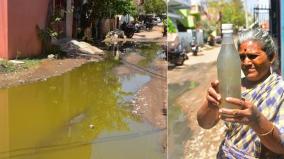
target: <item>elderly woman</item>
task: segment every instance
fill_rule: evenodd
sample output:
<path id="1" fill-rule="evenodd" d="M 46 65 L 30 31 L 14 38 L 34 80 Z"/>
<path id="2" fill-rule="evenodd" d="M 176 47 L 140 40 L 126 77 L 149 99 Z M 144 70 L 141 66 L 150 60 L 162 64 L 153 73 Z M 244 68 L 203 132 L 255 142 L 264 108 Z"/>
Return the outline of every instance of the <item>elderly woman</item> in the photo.
<path id="1" fill-rule="evenodd" d="M 226 128 L 226 132 L 225 138 L 220 146 L 217 156 L 218 159 L 223 158 L 234 158 L 238 159 L 249 158 L 261 158 L 265 159 L 274 158 L 284 158 L 284 93 L 284 83 L 281 77 L 274 73 L 273 73 L 271 68 L 276 56 L 276 49 L 272 39 L 267 32 L 264 31 L 259 28 L 254 28 L 243 32 L 239 35 L 238 48 L 241 61 L 241 67 L 245 76 L 242 80 L 242 99 L 238 99 L 230 97 L 226 98 L 226 101 L 240 107 L 236 110 L 228 109 L 218 107 L 222 98 L 218 92 L 218 81 L 212 82 L 211 86 L 208 90 L 208 94 L 204 104 L 199 109 L 197 115 L 197 119 L 200 126 L 206 129 L 212 128 L 221 119 L 225 121 Z"/>

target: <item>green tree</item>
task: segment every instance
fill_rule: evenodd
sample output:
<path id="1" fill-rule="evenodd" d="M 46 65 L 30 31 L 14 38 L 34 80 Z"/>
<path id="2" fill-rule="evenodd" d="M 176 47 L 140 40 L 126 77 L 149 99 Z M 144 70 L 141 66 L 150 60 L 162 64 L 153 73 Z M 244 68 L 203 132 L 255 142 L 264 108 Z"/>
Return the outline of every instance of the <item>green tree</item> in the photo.
<path id="1" fill-rule="evenodd" d="M 138 15 L 137 12 L 137 8 L 133 1 L 134 0 L 127 0 L 123 1 L 115 0 L 113 4 L 114 10 L 115 10 L 115 14 L 120 14 L 124 15 L 129 14 L 133 16 L 137 16 Z"/>
<path id="2" fill-rule="evenodd" d="M 162 15 L 162 14 L 167 12 L 167 6 L 165 1 L 163 0 L 145 0 L 143 6 L 146 13 L 149 14 L 153 13 L 158 15 Z"/>
<path id="3" fill-rule="evenodd" d="M 232 23 L 236 29 L 241 26 L 245 25 L 245 14 L 243 4 L 241 0 L 208 0 L 208 9 L 209 15 L 218 15 L 217 18 L 209 20 L 211 25 L 214 25 L 215 23 L 216 28 L 219 29 L 221 24 L 224 23 Z"/>
<path id="4" fill-rule="evenodd" d="M 221 18 L 222 23 L 230 23 L 235 24 L 233 25 L 237 27 L 245 25 L 245 14 L 242 2 L 240 1 L 242 0 L 234 0 L 229 2 L 228 2 L 224 4 L 224 8 L 223 6 L 221 10 L 222 16 L 222 20 Z"/>
<path id="5" fill-rule="evenodd" d="M 112 18 L 116 15 L 120 14 L 124 15 L 129 14 L 133 16 L 137 15 L 136 7 L 134 4 L 133 0 L 88 0 L 86 7 L 91 18 L 92 19 Z"/>
<path id="6" fill-rule="evenodd" d="M 168 26 L 167 24 L 167 29 L 169 33 L 176 33 L 177 31 L 177 30 L 172 20 L 168 17 L 167 20 Z"/>

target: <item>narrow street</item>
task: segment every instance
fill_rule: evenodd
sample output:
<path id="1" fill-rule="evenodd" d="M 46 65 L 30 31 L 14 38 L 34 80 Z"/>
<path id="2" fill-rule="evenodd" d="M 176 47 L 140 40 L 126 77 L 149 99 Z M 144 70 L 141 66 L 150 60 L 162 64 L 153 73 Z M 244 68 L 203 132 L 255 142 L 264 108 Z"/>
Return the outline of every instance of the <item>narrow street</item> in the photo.
<path id="1" fill-rule="evenodd" d="M 183 119 L 185 121 L 182 121 L 184 128 L 179 130 L 182 132 L 175 132 L 175 137 L 178 133 L 179 136 L 174 139 L 179 138 L 180 142 L 169 140 L 169 147 L 178 147 L 183 148 L 184 151 L 179 154 L 171 154 L 171 151 L 169 152 L 170 156 L 177 158 L 193 159 L 200 158 L 205 158 L 212 159 L 216 158 L 216 154 L 218 150 L 219 145 L 222 140 L 222 135 L 224 130 L 222 122 L 220 123 L 212 129 L 208 130 L 203 129 L 199 127 L 196 118 L 196 114 L 199 107 L 203 102 L 205 98 L 207 88 L 209 87 L 211 81 L 217 79 L 216 65 L 216 61 L 220 48 L 221 47 L 215 47 L 208 50 L 199 52 L 197 56 L 192 56 L 190 52 L 189 58 L 183 66 L 177 67 L 173 69 L 168 71 L 168 76 L 169 92 L 171 92 L 171 86 L 176 85 L 185 86 L 178 89 L 186 90 L 182 94 L 177 96 L 171 104 L 170 102 L 169 107 L 178 107 L 182 110 L 184 118 L 180 118 L 180 116 L 178 120 L 169 117 L 169 123 L 175 123 L 169 126 L 169 134 L 172 134 L 171 130 L 179 124 L 181 123 L 180 119 Z M 191 86 L 189 87 L 183 84 L 190 82 Z M 177 143 L 183 145 L 176 145 Z M 171 97 L 169 94 L 169 98 Z M 186 134 L 188 135 L 181 135 Z"/>
<path id="2" fill-rule="evenodd" d="M 114 158 L 118 159 L 135 158 L 166 159 L 167 133 L 167 127 L 165 110 L 167 101 L 166 94 L 167 85 L 166 81 L 167 65 L 166 61 L 159 56 L 161 51 L 160 43 L 164 41 L 159 27 L 155 27 L 150 31 L 142 31 L 136 35 L 142 37 L 143 43 L 137 42 L 139 37 L 132 43 L 128 43 L 118 46 L 125 50 L 121 51 L 119 47 L 110 49 L 102 47 L 101 53 L 96 54 L 97 47 L 85 42 L 73 41 L 76 45 L 66 44 L 66 50 L 77 53 L 81 50 L 86 55 L 73 58 L 67 57 L 63 59 L 49 58 L 41 60 L 37 66 L 17 72 L 5 73 L 0 74 L 0 100 L 5 102 L 0 103 L 0 129 L 4 131 L 0 137 L 0 158 L 6 158 L 15 157 L 24 159 L 37 158 L 55 159 L 60 158 L 105 159 Z M 13 144 L 8 138 L 13 138 Z M 153 39 L 160 42 L 151 42 Z M 29 92 L 23 94 L 20 92 Z M 8 101 L 16 101 L 12 103 Z"/>

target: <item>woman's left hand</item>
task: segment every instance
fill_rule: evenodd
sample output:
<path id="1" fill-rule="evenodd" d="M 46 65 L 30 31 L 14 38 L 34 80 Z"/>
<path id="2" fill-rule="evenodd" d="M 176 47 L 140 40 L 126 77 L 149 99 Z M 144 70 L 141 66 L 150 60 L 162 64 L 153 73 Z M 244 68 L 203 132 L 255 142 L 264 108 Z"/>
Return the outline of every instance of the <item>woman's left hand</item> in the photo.
<path id="1" fill-rule="evenodd" d="M 219 117 L 223 120 L 229 122 L 234 122 L 252 126 L 258 123 L 260 117 L 260 113 L 254 104 L 253 104 L 249 101 L 244 100 L 246 99 L 241 99 L 229 97 L 227 97 L 226 100 L 226 102 L 233 104 L 239 107 L 239 109 L 229 109 L 223 108 L 219 109 L 220 116 Z"/>

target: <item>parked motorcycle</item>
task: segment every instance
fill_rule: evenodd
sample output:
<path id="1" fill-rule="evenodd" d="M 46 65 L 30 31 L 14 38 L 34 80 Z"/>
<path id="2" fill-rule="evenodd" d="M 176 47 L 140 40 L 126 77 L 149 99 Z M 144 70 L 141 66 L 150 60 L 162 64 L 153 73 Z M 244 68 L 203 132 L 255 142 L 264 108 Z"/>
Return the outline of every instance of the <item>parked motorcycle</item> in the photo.
<path id="1" fill-rule="evenodd" d="M 143 28 L 145 26 L 140 23 L 142 22 L 136 22 L 135 25 L 135 33 L 139 33 Z"/>
<path id="2" fill-rule="evenodd" d="M 168 43 L 168 46 L 166 46 L 165 45 L 164 50 L 168 52 L 166 52 L 166 57 L 168 61 L 169 62 L 176 65 L 176 66 L 180 66 L 183 65 L 185 60 L 188 59 L 187 54 L 186 56 L 186 52 L 185 50 L 180 43 L 176 44 L 177 43 Z"/>
<path id="3" fill-rule="evenodd" d="M 124 31 L 124 35 L 125 34 L 127 38 L 132 38 L 135 32 L 137 31 L 135 25 L 131 23 L 127 24 L 128 23 L 124 22 L 123 23 L 120 27 L 120 29 Z"/>
<path id="4" fill-rule="evenodd" d="M 194 56 L 197 56 L 199 47 L 198 46 L 198 45 L 195 39 L 193 39 L 191 43 L 191 50 Z"/>
<path id="5" fill-rule="evenodd" d="M 152 16 L 147 16 L 146 18 L 145 16 L 144 23 L 145 27 L 147 31 L 153 30 L 152 29 L 154 26 L 154 24 Z"/>
<path id="6" fill-rule="evenodd" d="M 152 22 L 148 21 L 145 22 L 145 27 L 147 31 L 151 31 L 154 26 L 154 24 Z"/>

